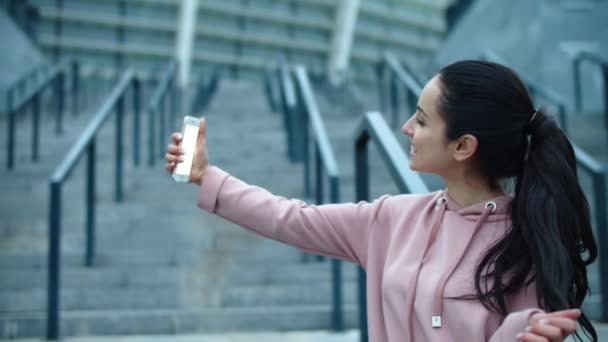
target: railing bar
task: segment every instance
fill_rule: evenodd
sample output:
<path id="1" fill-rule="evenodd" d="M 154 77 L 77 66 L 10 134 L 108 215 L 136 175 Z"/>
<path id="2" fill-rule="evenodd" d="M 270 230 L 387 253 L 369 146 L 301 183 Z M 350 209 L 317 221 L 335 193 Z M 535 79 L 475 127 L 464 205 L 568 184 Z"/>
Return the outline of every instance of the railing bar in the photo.
<path id="1" fill-rule="evenodd" d="M 108 118 L 109 114 L 117 100 L 128 85 L 131 79 L 134 75 L 133 71 L 131 70 L 125 72 L 115 88 L 112 91 L 90 123 L 84 130 L 78 141 L 72 147 L 65 158 L 55 170 L 51 178 L 54 181 L 59 181 L 64 179 L 71 171 L 81 156 L 85 148 Z"/>
<path id="2" fill-rule="evenodd" d="M 325 126 L 321 118 L 316 101 L 314 98 L 305 68 L 299 64 L 295 69 L 296 71 L 296 76 L 300 85 L 301 85 L 302 97 L 304 101 L 305 107 L 312 125 L 314 137 L 319 146 L 324 166 L 329 176 L 333 176 L 339 173 L 336 159 L 329 140 Z"/>

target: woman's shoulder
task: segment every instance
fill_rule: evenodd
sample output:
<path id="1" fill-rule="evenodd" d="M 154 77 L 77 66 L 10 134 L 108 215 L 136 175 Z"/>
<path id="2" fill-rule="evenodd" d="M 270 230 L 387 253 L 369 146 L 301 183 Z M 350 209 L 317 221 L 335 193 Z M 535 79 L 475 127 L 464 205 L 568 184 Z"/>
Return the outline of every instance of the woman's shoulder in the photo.
<path id="1" fill-rule="evenodd" d="M 408 194 L 390 195 L 386 196 L 383 207 L 383 211 L 403 213 L 407 211 L 414 210 L 414 211 L 421 210 L 429 205 L 434 204 L 443 194 L 443 190 L 433 191 L 435 192 L 424 193 Z"/>

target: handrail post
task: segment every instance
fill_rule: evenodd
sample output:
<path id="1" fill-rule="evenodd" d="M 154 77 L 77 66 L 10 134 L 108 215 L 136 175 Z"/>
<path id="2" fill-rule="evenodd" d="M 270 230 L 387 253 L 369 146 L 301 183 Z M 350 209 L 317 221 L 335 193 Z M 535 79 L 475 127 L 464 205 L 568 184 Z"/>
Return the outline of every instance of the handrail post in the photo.
<path id="1" fill-rule="evenodd" d="M 323 181 L 322 162 L 320 148 L 317 143 L 314 144 L 315 162 L 315 189 L 316 187 L 315 194 L 315 200 L 317 205 L 323 204 Z"/>
<path id="2" fill-rule="evenodd" d="M 57 340 L 60 335 L 60 295 L 59 291 L 60 287 L 60 277 L 61 227 L 61 182 L 56 182 L 52 181 L 50 185 L 50 211 L 48 272 L 47 315 L 47 339 L 52 340 Z"/>
<path id="3" fill-rule="evenodd" d="M 380 108 L 383 113 L 386 113 L 386 109 L 385 82 L 385 78 L 386 70 L 389 68 L 386 68 L 386 64 L 383 58 L 378 64 L 377 68 L 378 88 L 378 96 L 380 104 Z"/>
<path id="4" fill-rule="evenodd" d="M 367 143 L 370 138 L 366 135 L 359 137 L 355 143 L 355 171 L 356 193 L 356 201 L 369 200 L 369 185 L 368 152 Z M 367 315 L 366 288 L 366 274 L 364 269 L 361 266 L 357 267 L 359 315 L 360 335 L 360 342 L 367 342 L 369 338 L 368 336 Z"/>
<path id="5" fill-rule="evenodd" d="M 116 105 L 116 124 L 115 151 L 116 155 L 115 172 L 115 202 L 122 202 L 123 198 L 122 184 L 123 184 L 122 174 L 123 154 L 123 133 L 123 125 L 124 103 L 124 99 L 123 95 L 121 95 Z"/>
<path id="6" fill-rule="evenodd" d="M 141 87 L 139 79 L 134 78 L 132 83 L 133 89 L 133 108 L 134 112 L 133 135 L 133 162 L 135 166 L 139 166 L 140 156 L 140 146 L 141 118 L 141 113 L 140 115 L 141 107 Z"/>
<path id="7" fill-rule="evenodd" d="M 398 124 L 399 104 L 398 98 L 398 94 L 397 75 L 391 72 L 390 82 L 389 87 L 390 101 L 392 116 L 392 124 L 393 128 L 396 128 Z"/>
<path id="8" fill-rule="evenodd" d="M 40 115 L 40 93 L 34 95 L 33 99 L 32 108 L 32 117 L 33 115 L 32 122 L 32 161 L 37 161 L 39 158 L 39 135 L 40 127 L 39 123 Z"/>
<path id="9" fill-rule="evenodd" d="M 593 178 L 595 198 L 595 217 L 598 236 L 599 246 L 598 245 L 599 253 L 600 287 L 602 295 L 601 314 L 601 320 L 604 321 L 608 320 L 608 299 L 606 295 L 608 292 L 608 272 L 602 272 L 602 269 L 608 266 L 608 247 L 601 244 L 608 242 L 608 225 L 606 211 L 607 206 L 606 199 L 606 175 L 604 170 L 602 168 L 602 172 L 593 174 Z"/>
<path id="10" fill-rule="evenodd" d="M 602 64 L 603 83 L 604 89 L 604 123 L 606 132 L 608 132 L 608 64 Z M 606 136 L 608 140 L 608 133 Z"/>
<path id="11" fill-rule="evenodd" d="M 155 139 L 155 134 L 156 130 L 155 119 L 156 117 L 154 108 L 148 108 L 147 112 L 148 114 L 149 127 L 148 132 L 148 142 L 149 148 L 148 165 L 151 167 L 155 165 L 155 143 L 154 145 Z"/>
<path id="12" fill-rule="evenodd" d="M 310 143 L 309 139 L 310 131 L 308 116 L 305 112 L 306 110 L 303 101 L 299 101 L 296 105 L 297 109 L 296 111 L 302 123 L 302 152 L 302 156 L 304 164 L 304 194 L 305 198 L 310 198 L 312 190 L 311 178 L 310 161 Z"/>
<path id="13" fill-rule="evenodd" d="M 95 250 L 95 189 L 96 173 L 95 169 L 96 163 L 96 141 L 94 137 L 87 149 L 87 165 L 86 188 L 86 249 L 85 266 L 90 267 L 94 266 Z"/>
<path id="14" fill-rule="evenodd" d="M 563 103 L 559 104 L 558 103 L 557 113 L 562 131 L 567 137 L 568 135 L 568 128 L 567 123 L 566 110 L 565 106 Z"/>
<path id="15" fill-rule="evenodd" d="M 63 134 L 63 122 L 64 100 L 64 74 L 61 70 L 56 77 L 54 85 L 55 85 L 56 107 L 56 135 L 60 135 Z"/>
<path id="16" fill-rule="evenodd" d="M 339 332 L 344 330 L 342 290 L 343 286 L 342 275 L 342 264 L 340 260 L 334 258 L 331 262 L 332 274 L 332 292 L 333 296 L 332 309 L 332 323 L 334 330 Z M 330 183 L 330 199 L 331 203 L 340 203 L 339 184 L 339 180 L 337 176 L 332 176 L 329 181 Z"/>
<path id="17" fill-rule="evenodd" d="M 581 86 L 581 82 L 580 67 L 582 60 L 579 54 L 578 56 L 574 57 L 573 66 L 574 89 L 574 97 L 576 110 L 580 113 L 582 111 Z"/>
<path id="18" fill-rule="evenodd" d="M 174 83 L 173 76 L 171 76 L 168 83 L 166 91 L 168 93 L 169 99 L 169 128 L 172 132 L 175 128 L 176 120 L 176 100 Z M 196 115 L 198 116 L 198 112 Z"/>
<path id="19" fill-rule="evenodd" d="M 315 185 L 316 191 L 315 195 L 317 204 L 320 205 L 324 203 L 324 186 L 323 167 L 323 163 L 321 155 L 320 147 L 316 140 L 312 140 L 314 141 L 315 159 Z M 317 257 L 317 261 L 323 261 L 325 257 L 318 255 Z"/>
<path id="20" fill-rule="evenodd" d="M 165 101 L 165 96 L 166 98 L 165 94 L 161 95 L 158 113 L 159 117 L 159 125 L 160 133 L 158 138 L 159 140 L 159 157 L 161 158 L 163 157 L 165 153 L 164 148 L 164 135 L 166 131 L 165 128 L 165 116 L 164 114 L 166 106 Z"/>
<path id="21" fill-rule="evenodd" d="M 79 88 L 80 84 L 79 79 L 80 69 L 79 64 L 76 60 L 71 63 L 71 74 L 72 78 L 71 83 L 72 89 L 72 111 L 73 116 L 77 116 L 79 113 Z"/>
<path id="22" fill-rule="evenodd" d="M 16 128 L 15 115 L 16 117 L 15 108 L 13 108 L 14 93 L 12 89 L 8 93 L 7 97 L 8 121 L 8 132 L 7 136 L 8 140 L 7 149 L 7 169 L 12 169 L 14 166 L 14 157 Z"/>

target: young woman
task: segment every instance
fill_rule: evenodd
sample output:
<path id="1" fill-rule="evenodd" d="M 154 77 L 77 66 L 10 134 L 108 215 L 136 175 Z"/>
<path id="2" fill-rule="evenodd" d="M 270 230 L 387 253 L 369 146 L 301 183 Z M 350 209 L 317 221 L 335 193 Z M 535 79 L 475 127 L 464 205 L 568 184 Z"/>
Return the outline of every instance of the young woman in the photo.
<path id="1" fill-rule="evenodd" d="M 592 234 L 588 204 L 577 180 L 575 156 L 568 139 L 544 111 L 535 108 L 524 84 L 512 70 L 498 64 L 476 61 L 462 61 L 447 66 L 427 83 L 419 99 L 416 112 L 401 129 L 411 140 L 410 169 L 434 173 L 444 178 L 447 189 L 427 194 L 383 196 L 371 203 L 365 202 L 316 206 L 272 195 L 264 189 L 248 185 L 209 163 L 205 142 L 205 125 L 202 121 L 190 182 L 200 185 L 198 206 L 266 237 L 287 243 L 309 252 L 340 258 L 360 264 L 367 271 L 368 311 L 371 341 L 561 341 L 576 330 L 577 320 L 585 335 L 596 341 L 597 337 L 592 324 L 579 309 L 588 291 L 586 267 L 596 259 L 597 248 Z M 169 173 L 180 160 L 180 135 L 176 133 L 165 157 Z"/>

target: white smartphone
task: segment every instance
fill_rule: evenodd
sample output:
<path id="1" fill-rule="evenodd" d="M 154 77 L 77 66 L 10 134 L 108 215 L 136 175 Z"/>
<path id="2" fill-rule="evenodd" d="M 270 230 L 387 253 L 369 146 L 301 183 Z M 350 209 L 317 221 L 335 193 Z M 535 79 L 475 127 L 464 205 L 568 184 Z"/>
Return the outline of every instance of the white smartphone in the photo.
<path id="1" fill-rule="evenodd" d="M 184 117 L 182 132 L 181 131 L 182 137 L 179 147 L 185 150 L 185 154 L 182 155 L 185 161 L 177 163 L 172 175 L 175 182 L 188 182 L 192 166 L 199 130 L 200 119 L 189 116 Z"/>

